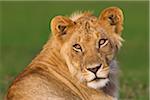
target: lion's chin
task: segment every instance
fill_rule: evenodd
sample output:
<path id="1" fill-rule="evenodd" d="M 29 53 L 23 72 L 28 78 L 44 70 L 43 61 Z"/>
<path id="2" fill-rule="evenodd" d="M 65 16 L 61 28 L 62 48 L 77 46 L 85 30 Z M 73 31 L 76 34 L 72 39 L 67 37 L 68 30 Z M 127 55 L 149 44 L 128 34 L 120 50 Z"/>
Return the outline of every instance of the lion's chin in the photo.
<path id="1" fill-rule="evenodd" d="M 91 81 L 87 83 L 87 86 L 91 88 L 98 89 L 103 88 L 109 81 L 109 79 L 107 78 L 105 79 L 100 79 Z"/>

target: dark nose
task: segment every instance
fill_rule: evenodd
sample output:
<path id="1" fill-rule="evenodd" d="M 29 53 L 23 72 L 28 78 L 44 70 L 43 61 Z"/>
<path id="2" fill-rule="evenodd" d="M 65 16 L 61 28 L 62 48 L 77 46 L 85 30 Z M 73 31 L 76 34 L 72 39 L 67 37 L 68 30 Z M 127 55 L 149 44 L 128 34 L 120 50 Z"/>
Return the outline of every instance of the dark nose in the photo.
<path id="1" fill-rule="evenodd" d="M 88 68 L 86 69 L 94 73 L 95 75 L 96 73 L 101 66 L 102 65 L 97 65 L 99 66 L 95 66 L 94 68 Z"/>

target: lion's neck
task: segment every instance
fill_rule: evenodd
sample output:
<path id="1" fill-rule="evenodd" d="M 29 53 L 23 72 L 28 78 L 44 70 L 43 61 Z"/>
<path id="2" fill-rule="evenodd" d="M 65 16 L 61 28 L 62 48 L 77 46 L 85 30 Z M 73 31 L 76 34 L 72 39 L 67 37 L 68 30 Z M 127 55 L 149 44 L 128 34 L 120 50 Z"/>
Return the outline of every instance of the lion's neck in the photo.
<path id="1" fill-rule="evenodd" d="M 110 95 L 111 96 L 118 98 L 118 72 L 119 68 L 118 70 L 118 65 L 115 59 L 111 61 L 110 64 L 110 68 L 109 81 L 106 86 L 101 89 L 105 92 L 105 93 Z"/>
<path id="2" fill-rule="evenodd" d="M 30 65 L 30 67 L 42 66 L 43 68 L 43 66 L 47 68 L 47 69 L 51 69 L 52 70 L 57 71 L 58 74 L 63 74 L 61 75 L 68 74 L 70 74 L 65 72 L 69 72 L 66 64 L 61 57 L 60 53 L 58 52 L 60 52 L 59 48 L 54 47 L 58 45 L 56 43 L 55 45 L 50 43 L 51 41 L 49 40 L 46 44 L 43 49 L 38 56 L 34 59 Z"/>

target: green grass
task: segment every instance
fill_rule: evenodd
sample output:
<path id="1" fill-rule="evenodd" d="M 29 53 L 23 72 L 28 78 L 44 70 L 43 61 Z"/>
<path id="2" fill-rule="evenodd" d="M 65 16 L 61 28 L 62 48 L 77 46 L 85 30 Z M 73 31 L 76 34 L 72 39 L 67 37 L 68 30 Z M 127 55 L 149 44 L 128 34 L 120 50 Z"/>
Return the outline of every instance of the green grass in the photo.
<path id="1" fill-rule="evenodd" d="M 69 15 L 73 12 L 77 10 L 90 10 L 94 11 L 94 14 L 98 16 L 100 11 L 107 7 L 114 6 L 120 7 L 123 10 L 125 19 L 124 24 L 124 30 L 122 35 L 126 42 L 123 42 L 123 46 L 120 51 L 118 55 L 118 59 L 120 67 L 121 72 L 120 73 L 120 100 L 148 100 L 149 97 L 148 92 L 149 87 L 148 84 L 148 70 L 149 72 L 148 63 L 148 32 L 149 34 L 148 27 L 148 20 L 149 22 L 148 15 L 148 1 L 135 1 L 131 2 L 127 1 L 121 2 L 95 1 L 91 2 L 76 2 L 70 1 L 64 2 L 43 2 L 0 2 L 0 37 L 1 41 L 0 66 L 0 100 L 2 99 L 9 85 L 16 75 L 23 70 L 40 51 L 42 47 L 47 40 L 50 34 L 49 23 L 52 18 L 57 15 Z"/>

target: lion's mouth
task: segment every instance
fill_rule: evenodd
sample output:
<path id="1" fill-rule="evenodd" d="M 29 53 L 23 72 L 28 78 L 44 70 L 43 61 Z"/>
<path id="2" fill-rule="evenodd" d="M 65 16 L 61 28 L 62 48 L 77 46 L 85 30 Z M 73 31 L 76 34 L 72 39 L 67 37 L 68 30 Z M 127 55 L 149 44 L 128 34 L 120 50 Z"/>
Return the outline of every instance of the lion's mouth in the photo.
<path id="1" fill-rule="evenodd" d="M 98 77 L 96 76 L 95 78 L 90 81 L 90 82 L 94 81 L 98 81 L 103 79 L 107 79 L 107 77 Z"/>
<path id="2" fill-rule="evenodd" d="M 87 86 L 95 89 L 98 89 L 103 87 L 109 82 L 109 78 L 107 77 L 104 78 L 104 77 L 99 78 L 97 77 L 92 80 L 88 82 L 87 81 Z"/>

